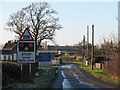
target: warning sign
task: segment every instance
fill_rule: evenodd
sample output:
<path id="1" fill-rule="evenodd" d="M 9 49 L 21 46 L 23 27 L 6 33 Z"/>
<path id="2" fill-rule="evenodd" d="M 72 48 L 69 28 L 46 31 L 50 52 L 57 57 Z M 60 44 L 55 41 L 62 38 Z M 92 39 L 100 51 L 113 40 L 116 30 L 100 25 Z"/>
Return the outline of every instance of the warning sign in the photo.
<path id="1" fill-rule="evenodd" d="M 35 63 L 35 42 L 30 33 L 28 29 L 26 29 L 23 33 L 21 37 L 20 38 L 20 39 L 17 44 L 17 62 L 20 63 Z"/>

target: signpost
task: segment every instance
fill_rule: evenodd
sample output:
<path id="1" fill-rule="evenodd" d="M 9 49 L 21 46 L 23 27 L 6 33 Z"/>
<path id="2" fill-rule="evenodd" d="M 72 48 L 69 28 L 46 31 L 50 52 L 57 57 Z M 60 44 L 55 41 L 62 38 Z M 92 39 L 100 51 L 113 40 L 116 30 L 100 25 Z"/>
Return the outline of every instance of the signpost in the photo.
<path id="1" fill-rule="evenodd" d="M 17 51 L 18 57 L 17 62 L 20 63 L 35 63 L 35 42 L 33 41 L 19 41 L 18 44 Z"/>
<path id="2" fill-rule="evenodd" d="M 51 53 L 47 52 L 41 52 L 43 53 L 39 53 L 39 61 L 51 61 L 52 56 Z"/>
<path id="3" fill-rule="evenodd" d="M 35 42 L 30 33 L 28 28 L 26 29 L 25 30 L 20 38 L 20 39 L 17 44 L 17 62 L 20 63 L 35 63 Z"/>
<path id="4" fill-rule="evenodd" d="M 21 73 L 22 71 L 22 66 L 23 68 L 22 64 L 27 63 L 29 63 L 29 71 L 31 76 L 31 63 L 35 63 L 35 45 L 36 47 L 35 42 L 32 36 L 29 31 L 29 28 L 26 28 L 24 32 L 22 34 L 19 41 L 17 43 L 17 61 L 20 65 L 21 63 Z"/>
<path id="5" fill-rule="evenodd" d="M 48 73 L 49 76 L 49 70 L 51 66 L 51 64 L 52 54 L 49 52 L 43 52 L 39 53 L 39 65 L 46 68 Z"/>

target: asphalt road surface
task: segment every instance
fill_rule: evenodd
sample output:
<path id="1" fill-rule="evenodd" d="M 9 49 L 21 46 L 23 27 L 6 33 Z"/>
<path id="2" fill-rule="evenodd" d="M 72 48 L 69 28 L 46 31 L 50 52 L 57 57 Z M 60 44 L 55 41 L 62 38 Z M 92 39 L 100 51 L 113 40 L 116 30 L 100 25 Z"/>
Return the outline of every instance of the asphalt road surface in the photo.
<path id="1" fill-rule="evenodd" d="M 56 71 L 57 75 L 56 79 L 55 80 L 51 86 L 51 88 L 59 88 L 64 90 L 69 89 L 76 90 L 76 89 L 80 90 L 82 89 L 97 90 L 102 90 L 111 89 L 116 90 L 117 88 L 118 90 L 117 85 L 112 84 L 101 80 L 91 75 L 87 72 L 81 68 L 80 67 L 80 66 L 76 64 L 71 64 L 67 63 L 63 65 L 59 67 L 60 68 Z"/>

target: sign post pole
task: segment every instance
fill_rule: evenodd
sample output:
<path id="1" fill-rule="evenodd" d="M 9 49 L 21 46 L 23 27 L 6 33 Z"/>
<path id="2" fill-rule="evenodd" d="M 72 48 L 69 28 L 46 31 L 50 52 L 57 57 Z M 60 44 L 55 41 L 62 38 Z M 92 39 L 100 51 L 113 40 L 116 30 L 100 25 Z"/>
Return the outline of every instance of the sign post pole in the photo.
<path id="1" fill-rule="evenodd" d="M 31 62 L 29 65 L 29 75 L 31 78 L 31 71 L 32 67 L 31 66 Z"/>
<path id="2" fill-rule="evenodd" d="M 22 82 L 23 74 L 23 68 L 21 63 L 20 67 L 21 65 L 21 80 Z"/>
<path id="3" fill-rule="evenodd" d="M 40 66 L 42 66 L 46 68 L 47 72 L 47 73 L 46 77 L 49 77 L 49 71 L 51 67 L 51 62 L 52 56 L 50 55 L 53 55 L 49 52 L 41 52 L 43 53 L 39 53 L 39 58 Z"/>

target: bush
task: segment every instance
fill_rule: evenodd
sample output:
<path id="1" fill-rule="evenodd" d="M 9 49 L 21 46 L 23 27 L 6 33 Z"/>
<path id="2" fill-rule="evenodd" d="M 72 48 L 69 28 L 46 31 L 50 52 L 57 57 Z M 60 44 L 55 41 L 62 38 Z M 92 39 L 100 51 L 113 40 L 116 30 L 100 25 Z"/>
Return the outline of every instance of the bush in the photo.
<path id="1" fill-rule="evenodd" d="M 2 83 L 3 87 L 6 86 L 7 86 L 12 83 L 14 83 L 20 81 L 20 68 L 17 64 L 13 62 L 7 62 L 9 61 L 5 62 L 7 61 L 3 62 L 2 63 Z"/>

